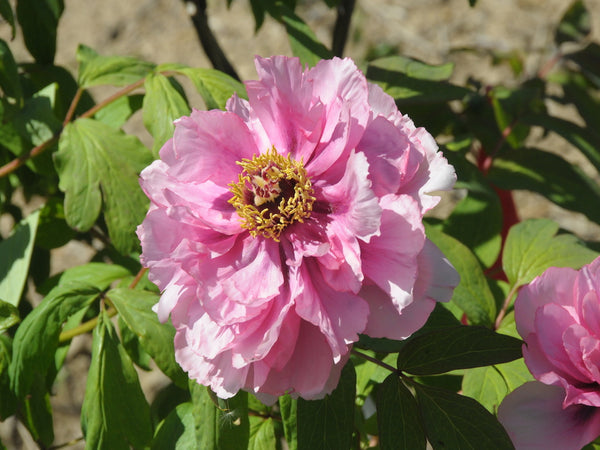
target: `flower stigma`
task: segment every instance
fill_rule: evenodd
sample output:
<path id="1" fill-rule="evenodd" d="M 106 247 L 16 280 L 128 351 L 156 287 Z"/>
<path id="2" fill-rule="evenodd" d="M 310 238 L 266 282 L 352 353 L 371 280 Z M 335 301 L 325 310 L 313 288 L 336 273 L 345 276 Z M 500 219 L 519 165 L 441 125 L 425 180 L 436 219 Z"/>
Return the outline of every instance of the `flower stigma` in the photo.
<path id="1" fill-rule="evenodd" d="M 242 221 L 242 227 L 247 229 L 254 238 L 259 235 L 279 241 L 280 234 L 293 222 L 302 222 L 311 215 L 313 204 L 315 200 L 314 193 L 311 182 L 307 175 L 302 161 L 293 160 L 290 155 L 286 157 L 278 153 L 273 146 L 269 151 L 263 154 L 237 162 L 243 169 L 238 178 L 238 182 L 229 184 L 233 196 L 229 201 L 235 208 Z"/>

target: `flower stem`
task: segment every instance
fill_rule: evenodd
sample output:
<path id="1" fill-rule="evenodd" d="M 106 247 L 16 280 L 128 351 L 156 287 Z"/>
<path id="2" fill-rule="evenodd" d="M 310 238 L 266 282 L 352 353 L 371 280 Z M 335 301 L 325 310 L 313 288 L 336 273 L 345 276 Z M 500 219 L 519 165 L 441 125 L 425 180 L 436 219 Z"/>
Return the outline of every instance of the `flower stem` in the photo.
<path id="1" fill-rule="evenodd" d="M 510 304 L 512 298 L 518 290 L 519 285 L 520 284 L 516 283 L 511 289 L 507 295 L 501 308 L 499 312 L 494 325 L 494 329 L 497 330 L 506 314 Z"/>
<path id="2" fill-rule="evenodd" d="M 371 362 L 392 372 L 393 373 L 399 373 L 398 369 L 379 360 L 361 352 L 353 348 L 350 352 L 357 356 Z"/>

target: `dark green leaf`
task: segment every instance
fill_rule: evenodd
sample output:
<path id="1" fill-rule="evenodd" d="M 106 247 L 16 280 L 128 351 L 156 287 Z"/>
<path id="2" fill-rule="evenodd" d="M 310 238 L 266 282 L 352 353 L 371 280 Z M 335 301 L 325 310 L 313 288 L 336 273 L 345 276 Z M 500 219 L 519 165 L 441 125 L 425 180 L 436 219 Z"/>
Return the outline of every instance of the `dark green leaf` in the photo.
<path id="1" fill-rule="evenodd" d="M 252 416 L 250 419 L 250 434 L 248 450 L 277 450 L 277 441 L 275 431 L 273 418 L 269 418 L 265 419 L 257 416 Z"/>
<path id="2" fill-rule="evenodd" d="M 11 385 L 17 396 L 22 398 L 29 393 L 36 374 L 45 374 L 54 360 L 54 354 L 57 348 L 62 325 L 70 315 L 86 307 L 101 293 L 100 289 L 82 282 L 74 282 L 59 286 L 52 290 L 36 308 L 23 319 L 15 334 L 13 344 L 13 356 L 9 370 L 11 379 Z"/>
<path id="3" fill-rule="evenodd" d="M 113 325 L 105 312 L 101 312 L 94 334 L 91 363 L 87 378 L 86 391 L 81 414 L 82 427 L 86 441 L 86 449 L 105 449 L 109 450 L 127 449 L 131 447 L 140 448 L 150 444 L 153 435 L 150 417 L 150 410 L 140 386 L 137 374 L 125 351 L 120 344 Z"/>
<path id="4" fill-rule="evenodd" d="M 35 240 L 36 232 L 38 226 L 39 212 L 35 212 L 31 214 L 19 224 L 8 238 L 0 242 L 0 278 L 0 299 L 14 306 L 18 305 L 27 279 L 32 252 Z"/>
<path id="5" fill-rule="evenodd" d="M 555 43 L 559 45 L 565 42 L 581 42 L 591 33 L 591 17 L 582 0 L 579 0 L 574 2 L 564 15 L 561 20 L 555 33 Z"/>
<path id="6" fill-rule="evenodd" d="M 42 374 L 36 372 L 34 382 L 31 387 L 31 391 L 23 401 L 22 409 L 23 411 L 23 422 L 35 440 L 43 443 L 46 447 L 51 445 L 54 440 L 52 408 L 50 402 L 50 395 L 48 391 Z"/>
<path id="7" fill-rule="evenodd" d="M 15 30 L 16 32 L 14 17 L 12 8 L 9 0 L 0 0 L 0 15 L 11 27 L 11 39 L 15 39 Z"/>
<path id="8" fill-rule="evenodd" d="M 555 222 L 547 219 L 531 219 L 513 226 L 508 233 L 503 255 L 503 267 L 511 286 L 518 286 L 528 283 L 541 274 L 549 267 L 571 267 L 577 269 L 593 260 L 598 254 L 580 245 L 575 236 L 568 234 L 555 235 L 559 227 Z"/>
<path id="9" fill-rule="evenodd" d="M 583 49 L 579 51 L 565 55 L 565 58 L 578 64 L 581 71 L 586 77 L 589 80 L 598 88 L 600 88 L 600 45 L 595 42 L 591 42 Z"/>
<path id="10" fill-rule="evenodd" d="M 337 388 L 323 399 L 309 401 L 299 398 L 297 405 L 297 437 L 299 450 L 328 450 L 334 448 L 346 449 L 351 447 L 354 418 L 354 403 L 356 388 L 356 373 L 350 360 L 343 369 Z"/>
<path id="11" fill-rule="evenodd" d="M 59 149 L 55 156 L 55 163 L 60 179 L 59 187 L 65 194 L 65 213 L 68 223 L 78 230 L 87 231 L 94 225 L 102 207 L 111 240 L 117 249 L 123 253 L 127 253 L 140 245 L 134 233 L 135 228 L 143 219 L 147 211 L 148 202 L 138 183 L 138 174 L 152 159 L 150 153 L 137 137 L 127 135 L 93 119 L 79 119 L 65 127 L 59 142 Z"/>
<path id="12" fill-rule="evenodd" d="M 65 219 L 64 210 L 62 199 L 55 197 L 51 197 L 41 209 L 40 214 L 38 228 L 36 236 L 36 245 L 48 250 L 60 247 L 66 244 L 75 237 L 76 233 L 67 224 Z"/>
<path id="13" fill-rule="evenodd" d="M 16 11 L 17 19 L 21 27 L 26 47 L 35 60 L 42 64 L 52 64 L 55 55 L 56 45 L 57 28 L 59 20 L 64 8 L 63 0 L 17 0 Z"/>
<path id="14" fill-rule="evenodd" d="M 527 148 L 515 151 L 505 152 L 495 159 L 488 178 L 501 189 L 525 189 L 539 193 L 554 203 L 566 209 L 582 213 L 592 221 L 600 222 L 600 210 L 594 206 L 600 199 L 600 187 L 582 171 L 576 166 L 569 163 L 559 156 L 554 154 L 539 150 Z"/>
<path id="15" fill-rule="evenodd" d="M 476 5 L 476 1 L 478 0 L 469 0 L 469 4 L 472 8 L 473 7 Z"/>
<path id="16" fill-rule="evenodd" d="M 227 400 L 216 399 L 218 406 L 212 398 L 208 388 L 201 386 L 191 379 L 190 388 L 193 406 L 193 412 L 198 448 L 209 450 L 247 449 L 249 439 L 249 424 L 247 404 L 247 394 L 241 391 L 235 396 Z"/>
<path id="17" fill-rule="evenodd" d="M 143 99 L 143 95 L 137 93 L 136 95 L 124 96 L 109 104 L 100 110 L 95 114 L 94 118 L 112 127 L 117 129 L 121 128 L 130 117 L 134 113 L 142 107 Z"/>
<path id="18" fill-rule="evenodd" d="M 444 222 L 444 232 L 460 241 L 473 251 L 485 267 L 490 267 L 496 260 L 499 254 L 501 246 L 502 210 L 499 198 L 493 190 L 489 189 L 486 193 L 470 192 L 455 207 L 452 213 Z"/>
<path id="19" fill-rule="evenodd" d="M 120 335 L 122 345 L 130 358 L 135 365 L 145 370 L 151 370 L 151 357 L 143 348 L 138 337 L 127 325 L 120 314 L 118 320 L 119 335 Z"/>
<path id="20" fill-rule="evenodd" d="M 376 400 L 380 448 L 384 450 L 388 449 L 393 450 L 417 450 L 426 448 L 426 438 L 419 417 L 418 403 L 397 374 L 390 374 L 379 387 Z"/>
<path id="21" fill-rule="evenodd" d="M 543 91 L 538 85 L 536 89 L 530 89 L 522 87 L 512 90 L 500 86 L 493 89 L 487 94 L 491 102 L 498 129 L 509 145 L 513 148 L 519 148 L 523 143 L 529 134 L 529 127 L 516 119 L 533 109 L 537 109 L 542 102 L 541 97 Z"/>
<path id="22" fill-rule="evenodd" d="M 468 248 L 455 239 L 431 227 L 426 227 L 427 236 L 446 256 L 458 272 L 461 278 L 459 285 L 455 288 L 452 301 L 466 313 L 471 324 L 489 326 L 494 322 L 496 313 L 496 303 L 477 258 L 473 254 Z"/>
<path id="23" fill-rule="evenodd" d="M 158 295 L 145 291 L 120 288 L 109 291 L 107 296 L 113 303 L 120 315 L 127 325 L 138 337 L 142 346 L 152 357 L 160 369 L 179 386 L 183 388 L 187 386 L 187 377 L 175 360 L 173 344 L 174 340 L 175 330 L 170 323 L 160 323 L 156 314 L 151 309 L 158 300 Z"/>
<path id="24" fill-rule="evenodd" d="M 155 65 L 132 57 L 116 56 L 106 56 L 100 55 L 90 48 L 84 45 L 80 44 L 77 50 L 77 59 L 79 63 L 79 84 L 83 89 L 98 85 L 104 85 L 123 86 L 135 83 L 146 76 L 154 69 Z"/>
<path id="25" fill-rule="evenodd" d="M 143 120 L 147 129 L 154 138 L 153 152 L 157 155 L 158 151 L 167 140 L 172 137 L 174 129 L 173 121 L 178 118 L 190 114 L 190 109 L 185 100 L 165 76 L 158 74 L 152 74 L 147 77 L 144 85 L 146 90 L 143 103 Z"/>
<path id="26" fill-rule="evenodd" d="M 178 405 L 157 428 L 151 447 L 152 450 L 185 450 L 199 448 L 196 439 L 194 424 L 193 406 L 189 401 Z"/>
<path id="27" fill-rule="evenodd" d="M 329 59 L 333 56 L 330 50 L 324 44 L 320 42 L 316 35 L 306 23 L 298 16 L 294 12 L 291 8 L 282 3 L 278 3 L 270 9 L 270 13 L 285 26 L 292 52 L 295 56 L 299 57 L 301 62 L 312 67 L 316 65 L 321 59 Z"/>
<path id="28" fill-rule="evenodd" d="M 178 387 L 173 383 L 169 383 L 155 393 L 151 406 L 151 411 L 152 421 L 155 426 L 160 424 L 179 404 L 187 402 L 189 403 L 191 397 L 187 385 L 184 390 Z M 195 429 L 193 425 L 191 429 Z"/>
<path id="29" fill-rule="evenodd" d="M 10 48 L 4 40 L 0 39 L 0 87 L 4 93 L 5 96 L 16 100 L 17 104 L 21 103 L 23 94 L 19 78 L 18 69 Z"/>
<path id="30" fill-rule="evenodd" d="M 497 419 L 475 400 L 446 390 L 415 384 L 416 396 L 427 437 L 434 450 L 441 449 L 455 449 L 468 450 L 493 449 L 497 450 L 514 448 L 506 432 Z"/>
<path id="31" fill-rule="evenodd" d="M 2 400 L 0 403 L 0 421 L 4 420 L 15 413 L 16 407 L 16 400 L 13 392 L 10 388 L 10 382 L 8 370 L 10 363 L 12 352 L 12 341 L 8 335 L 0 332 L 0 397 Z"/>
<path id="32" fill-rule="evenodd" d="M 397 365 L 398 369 L 416 375 L 426 375 L 439 374 L 455 370 L 497 364 L 514 360 L 521 357 L 521 351 L 522 341 L 513 337 L 496 333 L 487 328 L 475 326 L 458 326 L 425 333 L 413 339 L 399 352 Z"/>
<path id="33" fill-rule="evenodd" d="M 279 397 L 279 404 L 283 425 L 285 438 L 289 448 L 289 450 L 297 450 L 298 446 L 297 435 L 297 406 L 298 400 L 292 398 L 287 394 Z"/>
<path id="34" fill-rule="evenodd" d="M 17 308 L 13 304 L 5 302 L 0 299 L 0 335 L 6 330 L 16 324 L 20 321 L 19 312 Z M 2 369 L 2 365 L 0 361 L 0 373 Z"/>

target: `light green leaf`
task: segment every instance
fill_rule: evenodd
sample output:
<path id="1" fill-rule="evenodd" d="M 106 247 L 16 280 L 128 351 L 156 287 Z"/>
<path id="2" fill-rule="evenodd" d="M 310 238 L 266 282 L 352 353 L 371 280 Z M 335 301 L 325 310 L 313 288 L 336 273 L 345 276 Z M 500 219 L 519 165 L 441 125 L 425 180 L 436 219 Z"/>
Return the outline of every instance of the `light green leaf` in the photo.
<path id="1" fill-rule="evenodd" d="M 297 399 L 293 399 L 287 394 L 279 397 L 279 404 L 283 425 L 285 438 L 289 448 L 289 450 L 297 450 L 298 446 L 297 435 Z"/>
<path id="2" fill-rule="evenodd" d="M 419 410 L 415 399 L 397 374 L 390 374 L 379 387 L 376 402 L 380 449 L 385 450 L 417 450 L 426 448 L 426 438 L 419 417 Z"/>
<path id="3" fill-rule="evenodd" d="M 92 227 L 102 208 L 112 243 L 121 253 L 128 253 L 139 245 L 134 233 L 135 228 L 143 219 L 147 211 L 148 201 L 138 184 L 138 173 L 151 162 L 151 154 L 137 137 L 127 135 L 107 125 L 92 119 L 79 119 L 65 127 L 59 142 L 59 149 L 55 156 L 55 163 L 60 180 L 59 187 L 65 194 L 65 215 L 69 225 L 81 231 L 87 231 Z"/>
<path id="4" fill-rule="evenodd" d="M 590 262 L 596 257 L 597 253 L 582 246 L 574 235 L 567 234 L 555 235 L 559 228 L 558 224 L 548 219 L 531 219 L 513 226 L 508 233 L 503 255 L 503 267 L 511 286 L 518 286 L 528 283 L 541 274 L 550 267 L 571 267 L 577 269 Z"/>
<path id="5" fill-rule="evenodd" d="M 462 309 L 467 315 L 470 322 L 475 325 L 491 326 L 495 320 L 496 310 L 496 303 L 485 276 L 477 259 L 468 248 L 455 239 L 427 225 L 426 230 L 427 236 L 446 256 L 460 275 L 460 282 L 454 291 L 452 302 Z"/>
<path id="6" fill-rule="evenodd" d="M 143 95 L 139 94 L 127 96 L 121 97 L 98 111 L 95 115 L 94 118 L 116 129 L 120 129 L 131 116 L 134 113 L 142 107 Z"/>
<path id="7" fill-rule="evenodd" d="M 351 448 L 351 444 L 354 421 L 354 404 L 356 385 L 356 375 L 352 362 L 348 361 L 342 372 L 337 388 L 323 399 L 309 401 L 298 398 L 297 409 L 297 437 L 299 450 L 328 450 L 334 448 Z"/>
<path id="8" fill-rule="evenodd" d="M 103 291 L 107 289 L 113 281 L 131 275 L 129 271 L 125 268 L 116 264 L 110 264 L 94 262 L 93 262 L 70 268 L 61 274 L 59 284 L 61 285 L 78 282 L 92 285 Z"/>
<path id="9" fill-rule="evenodd" d="M 185 450 L 198 448 L 195 434 L 193 410 L 193 406 L 189 401 L 178 405 L 157 428 L 151 447 L 152 450 Z"/>
<path id="10" fill-rule="evenodd" d="M 18 305 L 27 279 L 31 257 L 38 225 L 39 212 L 35 212 L 31 214 L 19 224 L 8 238 L 0 243 L 0 280 L 0 299 L 14 306 Z"/>
<path id="11" fill-rule="evenodd" d="M 125 351 L 120 344 L 115 330 L 104 310 L 100 315 L 93 337 L 92 359 L 87 379 L 86 392 L 82 407 L 81 420 L 86 442 L 86 449 L 126 450 L 131 447 L 141 448 L 149 444 L 152 438 L 152 425 L 150 419 L 150 409 L 140 385 L 137 374 Z"/>
<path id="12" fill-rule="evenodd" d="M 63 0 L 18 0 L 16 7 L 16 15 L 22 31 L 26 47 L 35 60 L 42 64 L 53 64 L 56 48 L 57 26 L 61 15 L 64 9 L 64 5 Z"/>
<path id="13" fill-rule="evenodd" d="M 144 85 L 146 92 L 143 103 L 143 120 L 146 128 L 154 138 L 153 152 L 156 156 L 159 150 L 165 142 L 173 136 L 174 126 L 173 121 L 178 118 L 190 114 L 190 109 L 186 101 L 178 91 L 173 87 L 168 78 L 160 74 L 152 74 L 147 77 Z"/>
<path id="14" fill-rule="evenodd" d="M 243 84 L 226 74 L 217 70 L 202 68 L 184 68 L 179 71 L 191 80 L 206 104 L 207 109 L 225 109 L 227 100 L 235 93 L 242 98 L 246 98 L 246 91 Z"/>
<path id="15" fill-rule="evenodd" d="M 158 302 L 158 295 L 146 291 L 118 288 L 108 292 L 107 296 L 113 303 L 120 315 L 127 325 L 138 337 L 142 346 L 154 360 L 160 369 L 180 387 L 185 388 L 187 384 L 187 377 L 175 360 L 174 349 L 174 340 L 175 330 L 170 323 L 160 323 L 156 314 L 152 311 L 152 307 Z"/>
<path id="16" fill-rule="evenodd" d="M 55 115 L 53 110 L 58 86 L 56 83 L 52 83 L 37 92 L 30 98 L 25 101 L 24 107 L 15 117 L 15 126 L 20 135 L 36 146 L 41 144 L 52 138 L 62 127 L 62 123 Z"/>
<path id="17" fill-rule="evenodd" d="M 277 441 L 275 433 L 273 417 L 265 419 L 260 417 L 252 416 L 250 418 L 250 434 L 248 450 L 277 450 Z"/>
<path id="18" fill-rule="evenodd" d="M 133 57 L 117 56 L 102 56 L 89 47 L 80 44 L 77 50 L 77 59 L 79 63 L 79 72 L 78 81 L 81 87 L 86 89 L 92 86 L 103 85 L 124 86 L 134 83 L 148 75 L 154 69 L 155 64 L 143 61 Z"/>
<path id="19" fill-rule="evenodd" d="M 0 335 L 6 330 L 16 324 L 20 321 L 19 312 L 17 308 L 12 304 L 0 300 Z M 2 369 L 2 365 L 0 363 L 0 373 Z"/>
<path id="20" fill-rule="evenodd" d="M 440 65 L 430 65 L 412 58 L 397 55 L 374 60 L 370 64 L 371 66 L 403 74 L 409 77 L 422 80 L 439 81 L 447 81 L 452 75 L 454 67 L 454 63 L 447 63 Z"/>

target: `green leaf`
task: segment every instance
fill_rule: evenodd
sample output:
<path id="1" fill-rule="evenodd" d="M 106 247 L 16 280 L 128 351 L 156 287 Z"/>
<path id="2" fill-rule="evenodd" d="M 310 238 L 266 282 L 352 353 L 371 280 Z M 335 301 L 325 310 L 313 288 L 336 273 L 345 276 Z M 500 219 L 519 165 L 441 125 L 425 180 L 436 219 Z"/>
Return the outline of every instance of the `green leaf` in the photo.
<path id="1" fill-rule="evenodd" d="M 476 367 L 507 362 L 521 357 L 521 351 L 522 341 L 513 337 L 496 333 L 487 328 L 475 326 L 458 326 L 438 330 L 425 333 L 413 339 L 399 352 L 397 365 L 398 369 L 415 375 L 428 375 L 445 373 L 453 370 Z"/>
<path id="2" fill-rule="evenodd" d="M 54 106 L 57 89 L 59 88 L 56 83 L 52 83 L 37 92 L 30 98 L 25 101 L 24 107 L 15 117 L 15 127 L 20 134 L 35 146 L 39 145 L 51 139 L 62 127 L 62 123 L 54 114 Z"/>
<path id="3" fill-rule="evenodd" d="M 246 97 L 246 91 L 243 84 L 226 74 L 217 70 L 202 68 L 182 68 L 179 72 L 188 77 L 192 82 L 202 97 L 206 105 L 207 109 L 225 109 L 227 100 L 235 93 L 242 98 Z"/>
<path id="4" fill-rule="evenodd" d="M 470 192 L 456 205 L 451 214 L 444 222 L 444 232 L 460 241 L 472 250 L 485 267 L 490 267 L 496 260 L 500 252 L 502 241 L 501 235 L 502 225 L 502 209 L 499 198 L 490 188 L 486 193 Z"/>
<path id="5" fill-rule="evenodd" d="M 421 80 L 440 81 L 447 81 L 452 75 L 454 68 L 454 63 L 447 63 L 440 65 L 430 65 L 415 59 L 403 56 L 397 55 L 381 58 L 370 62 L 371 66 L 385 70 L 402 74 L 408 77 Z"/>
<path id="6" fill-rule="evenodd" d="M 559 228 L 558 224 L 548 219 L 531 219 L 513 226 L 508 233 L 503 254 L 503 268 L 512 286 L 518 286 L 528 283 L 541 274 L 550 267 L 571 267 L 577 269 L 590 262 L 596 257 L 597 253 L 583 247 L 575 236 L 568 234 L 555 235 Z"/>
<path id="7" fill-rule="evenodd" d="M 102 85 L 124 86 L 135 83 L 149 74 L 154 69 L 155 64 L 143 61 L 133 57 L 117 56 L 106 56 L 100 55 L 90 48 L 84 45 L 80 44 L 77 50 L 76 56 L 79 63 L 79 73 L 78 80 L 81 87 L 85 89 L 93 86 Z"/>
<path id="8" fill-rule="evenodd" d="M 13 392 L 10 388 L 10 382 L 8 370 L 10 363 L 12 352 L 12 339 L 6 334 L 0 332 L 0 398 L 2 398 L 2 402 L 0 402 L 0 421 L 4 420 L 15 413 L 16 407 L 16 400 Z"/>
<path id="9" fill-rule="evenodd" d="M 352 363 L 350 360 L 343 369 L 337 388 L 323 399 L 309 401 L 299 398 L 297 405 L 297 428 L 298 450 L 308 449 L 313 450 L 338 448 L 342 449 L 351 448 L 354 417 L 354 404 L 356 385 L 356 374 Z"/>
<path id="10" fill-rule="evenodd" d="M 393 450 L 417 450 L 426 448 L 426 438 L 420 420 L 417 402 L 398 375 L 391 373 L 379 387 L 376 400 L 380 448 L 384 450 L 388 449 Z"/>
<path id="11" fill-rule="evenodd" d="M 21 27 L 26 47 L 35 60 L 42 64 L 52 64 L 54 60 L 56 45 L 57 28 L 59 20 L 64 8 L 63 0 L 17 0 L 16 11 L 17 19 Z"/>
<path id="12" fill-rule="evenodd" d="M 406 64 L 405 58 L 399 60 L 395 57 L 379 59 L 369 63 L 366 76 L 371 81 L 380 85 L 384 91 L 393 97 L 403 106 L 410 105 L 441 103 L 453 100 L 462 99 L 473 91 L 466 88 L 454 85 L 438 79 L 444 77 L 452 66 L 431 67 L 425 69 L 423 64 Z"/>
<path id="13" fill-rule="evenodd" d="M 146 79 L 144 86 L 146 90 L 143 103 L 143 118 L 144 124 L 147 129 L 154 138 L 153 152 L 156 156 L 159 150 L 165 142 L 173 136 L 174 126 L 173 121 L 178 118 L 190 114 L 190 109 L 182 95 L 177 91 L 165 76 L 158 74 L 150 74 Z"/>
<path id="14" fill-rule="evenodd" d="M 196 439 L 194 424 L 193 406 L 189 401 L 178 405 L 157 428 L 151 447 L 152 450 L 185 450 L 199 448 Z"/>
<path id="15" fill-rule="evenodd" d="M 476 400 L 490 412 L 495 413 L 502 400 L 509 393 L 505 380 L 495 366 L 481 367 L 470 369 L 465 372 L 462 384 L 462 394 Z"/>
<path id="16" fill-rule="evenodd" d="M 584 40 L 591 32 L 591 17 L 582 0 L 579 0 L 572 3 L 571 7 L 566 12 L 563 16 L 556 30 L 554 40 L 557 45 L 559 45 L 565 42 L 576 42 L 578 43 Z"/>
<path id="17" fill-rule="evenodd" d="M 280 412 L 283 424 L 285 438 L 289 448 L 289 450 L 297 450 L 298 446 L 297 433 L 297 406 L 298 400 L 292 398 L 287 394 L 279 397 L 279 402 Z"/>
<path id="18" fill-rule="evenodd" d="M 414 384 L 416 396 L 427 437 L 434 450 L 441 449 L 457 449 L 466 450 L 493 449 L 498 450 L 514 448 L 506 432 L 494 416 L 487 411 L 482 405 L 470 398 L 446 390 Z"/>
<path id="19" fill-rule="evenodd" d="M 315 66 L 321 59 L 329 59 L 333 56 L 330 50 L 318 39 L 316 35 L 311 29 L 300 17 L 295 14 L 293 10 L 284 4 L 280 2 L 270 9 L 270 14 L 285 26 L 292 52 L 295 56 L 299 57 L 302 64 L 306 64 L 311 67 Z"/>
<path id="20" fill-rule="evenodd" d="M 68 269 L 61 275 L 59 284 L 62 285 L 69 283 L 87 283 L 103 291 L 107 289 L 113 281 L 130 275 L 130 272 L 124 267 L 114 264 L 110 264 L 95 262 L 91 262 L 83 265 L 73 267 Z"/>
<path id="21" fill-rule="evenodd" d="M 87 231 L 94 225 L 102 207 L 110 238 L 115 247 L 122 253 L 127 253 L 136 248 L 139 244 L 134 231 L 146 214 L 148 201 L 138 184 L 138 174 L 152 159 L 150 153 L 137 137 L 127 135 L 93 119 L 79 119 L 65 127 L 59 142 L 59 149 L 55 156 L 55 165 L 60 178 L 59 187 L 65 194 L 65 214 L 69 225 L 81 231 Z"/>
<path id="22" fill-rule="evenodd" d="M 102 292 L 98 288 L 82 282 L 69 283 L 54 288 L 34 310 L 25 317 L 15 333 L 13 344 L 13 356 L 9 370 L 12 387 L 18 397 L 22 398 L 29 393 L 36 374 L 45 374 L 54 360 L 54 354 L 58 346 L 58 341 L 63 322 L 72 314 L 88 306 Z"/>
<path id="23" fill-rule="evenodd" d="M 107 296 L 112 302 L 122 318 L 130 329 L 137 335 L 144 350 L 150 354 L 160 369 L 180 387 L 185 388 L 187 384 L 187 377 L 175 360 L 174 349 L 174 340 L 175 330 L 170 323 L 160 323 L 156 314 L 152 311 L 152 307 L 158 302 L 158 295 L 146 291 L 118 288 L 108 292 Z"/>
<path id="24" fill-rule="evenodd" d="M 1 334 L 8 329 L 20 321 L 19 312 L 17 308 L 13 304 L 0 300 L 0 334 Z M 0 365 L 0 373 L 2 369 L 1 362 Z"/>
<path id="25" fill-rule="evenodd" d="M 94 118 L 116 129 L 120 129 L 131 116 L 142 107 L 143 99 L 143 95 L 139 94 L 124 96 L 117 99 L 101 109 L 95 114 Z"/>
<path id="26" fill-rule="evenodd" d="M 501 86 L 497 86 L 488 93 L 488 98 L 490 99 L 499 132 L 505 137 L 507 143 L 513 148 L 519 148 L 523 143 L 529 134 L 529 127 L 517 119 L 532 109 L 537 109 L 542 102 L 541 97 L 543 90 L 538 86 L 534 89 L 521 86 L 519 89 L 509 89 Z"/>
<path id="27" fill-rule="evenodd" d="M 248 445 L 249 439 L 249 424 L 247 404 L 247 393 L 241 391 L 232 398 L 227 400 L 217 399 L 219 406 L 213 400 L 208 388 L 202 386 L 191 380 L 189 384 L 194 407 L 193 412 L 197 442 L 200 449 L 213 450 L 246 449 Z"/>
<path id="28" fill-rule="evenodd" d="M 525 189 L 539 193 L 554 203 L 566 209 L 582 213 L 591 220 L 595 222 L 600 222 L 600 210 L 594 206 L 600 199 L 600 186 L 587 176 L 577 167 L 567 162 L 559 156 L 544 151 L 527 148 L 504 153 L 495 159 L 488 178 L 499 187 L 503 189 Z"/>
<path id="29" fill-rule="evenodd" d="M 92 358 L 87 380 L 85 396 L 82 407 L 81 419 L 86 443 L 86 449 L 108 449 L 113 450 L 145 447 L 149 444 L 153 436 L 150 418 L 150 410 L 140 386 L 137 374 L 124 349 L 120 344 L 114 328 L 104 310 L 100 315 L 93 337 Z"/>
<path id="30" fill-rule="evenodd" d="M 23 401 L 22 409 L 23 411 L 23 422 L 35 440 L 41 442 L 45 447 L 49 447 L 54 440 L 53 421 L 52 408 L 50 402 L 50 395 L 48 391 L 42 374 L 36 373 L 34 383 L 32 383 L 31 391 Z"/>
<path id="31" fill-rule="evenodd" d="M 45 205 L 41 208 L 40 213 L 38 228 L 36 236 L 36 245 L 45 249 L 49 250 L 60 247 L 67 244 L 71 239 L 75 238 L 76 233 L 67 224 L 65 219 L 63 203 L 62 199 L 57 197 L 52 197 L 47 200 Z"/>
<path id="32" fill-rule="evenodd" d="M 138 337 L 129 327 L 119 314 L 118 321 L 117 319 L 120 338 L 123 347 L 134 364 L 144 370 L 152 371 L 151 362 L 152 358 L 143 348 Z"/>
<path id="33" fill-rule="evenodd" d="M 250 434 L 248 450 L 277 450 L 277 439 L 275 433 L 274 423 L 273 418 L 269 418 L 265 419 L 260 417 L 252 416 L 250 419 Z"/>
<path id="34" fill-rule="evenodd" d="M 0 242 L 0 277 L 0 299 L 14 306 L 18 306 L 28 274 L 30 262 L 38 226 L 39 212 L 33 212 L 16 227 L 11 235 L 5 240 Z"/>
<path id="35" fill-rule="evenodd" d="M 581 71 L 590 82 L 594 84 L 596 88 L 600 88 L 600 63 L 600 45 L 595 42 L 590 42 L 585 48 L 579 51 L 564 55 L 565 59 L 575 62 Z"/>
<path id="36" fill-rule="evenodd" d="M 21 103 L 23 95 L 19 77 L 17 65 L 10 49 L 6 42 L 0 38 L 0 87 L 4 93 L 5 96 L 16 100 L 17 104 Z M 4 2 L 0 2 L 1 5 Z"/>
<path id="37" fill-rule="evenodd" d="M 11 27 L 11 39 L 15 39 L 15 32 L 16 30 L 14 17 L 11 5 L 9 0 L 0 0 L 0 15 Z"/>
<path id="38" fill-rule="evenodd" d="M 496 303 L 485 276 L 477 259 L 469 249 L 457 240 L 427 225 L 426 230 L 427 236 L 446 256 L 460 275 L 460 282 L 453 292 L 452 302 L 465 312 L 470 322 L 476 325 L 491 326 L 495 320 L 496 310 Z"/>

